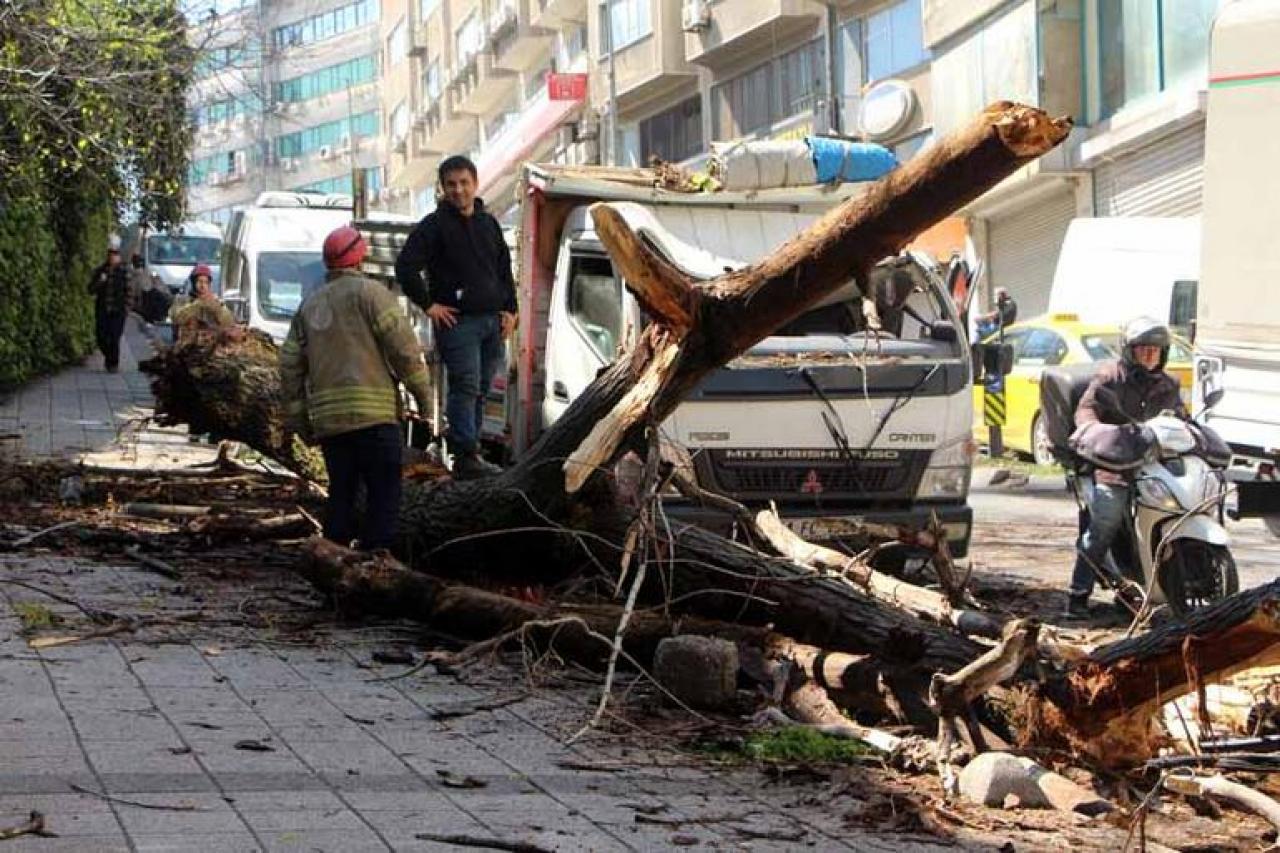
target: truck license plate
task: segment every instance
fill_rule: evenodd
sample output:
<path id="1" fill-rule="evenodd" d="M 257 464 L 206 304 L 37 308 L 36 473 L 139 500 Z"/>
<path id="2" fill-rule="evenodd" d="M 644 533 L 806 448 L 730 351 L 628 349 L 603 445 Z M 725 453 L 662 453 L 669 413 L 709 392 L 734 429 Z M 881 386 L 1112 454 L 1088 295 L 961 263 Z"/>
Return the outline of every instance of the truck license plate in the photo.
<path id="1" fill-rule="evenodd" d="M 865 518 L 860 516 L 848 516 L 846 517 L 816 517 L 784 518 L 783 522 L 788 528 L 799 536 L 810 541 L 823 541 L 865 535 Z"/>

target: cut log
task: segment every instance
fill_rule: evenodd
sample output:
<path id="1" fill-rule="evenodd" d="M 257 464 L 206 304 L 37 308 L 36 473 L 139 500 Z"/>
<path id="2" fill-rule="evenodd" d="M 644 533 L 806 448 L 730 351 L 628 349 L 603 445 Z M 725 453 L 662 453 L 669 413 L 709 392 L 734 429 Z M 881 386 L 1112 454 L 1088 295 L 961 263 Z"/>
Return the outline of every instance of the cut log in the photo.
<path id="1" fill-rule="evenodd" d="M 1212 606 L 1192 612 L 1184 620 L 1162 625 L 1145 634 L 1100 647 L 1070 669 L 1065 676 L 1048 681 L 1031 700 L 1023 737 L 1041 744 L 1056 742 L 1092 755 L 1110 767 L 1140 763 L 1154 754 L 1161 737 L 1155 726 L 1161 705 L 1196 689 L 1188 671 L 1196 671 L 1203 683 L 1220 682 L 1246 669 L 1280 663 L 1280 580 L 1266 585 L 1239 593 Z"/>

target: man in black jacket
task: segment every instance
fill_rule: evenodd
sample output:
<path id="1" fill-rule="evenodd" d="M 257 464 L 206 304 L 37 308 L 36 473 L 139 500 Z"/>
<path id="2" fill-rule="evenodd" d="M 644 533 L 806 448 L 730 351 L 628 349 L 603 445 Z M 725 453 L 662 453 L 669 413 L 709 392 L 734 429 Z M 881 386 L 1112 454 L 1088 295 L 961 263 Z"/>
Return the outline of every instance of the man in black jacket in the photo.
<path id="1" fill-rule="evenodd" d="M 409 235 L 396 263 L 396 277 L 406 295 L 425 310 L 434 325 L 437 343 L 445 365 L 448 388 L 446 411 L 451 449 L 455 455 L 454 476 L 461 480 L 495 474 L 500 469 L 479 457 L 479 437 L 485 397 L 493 378 L 505 361 L 505 338 L 516 328 L 516 295 L 509 250 L 498 221 L 484 209 L 483 201 L 477 197 L 478 177 L 475 165 L 465 156 L 451 156 L 439 164 L 438 175 L 443 196 L 434 212 L 425 217 Z M 421 274 L 425 270 L 428 283 L 424 286 Z"/>
<path id="2" fill-rule="evenodd" d="M 106 262 L 97 268 L 92 275 L 89 288 L 94 297 L 96 342 L 104 357 L 106 371 L 114 373 L 118 371 L 120 340 L 124 330 L 128 311 L 131 306 L 129 273 L 121 261 L 119 250 L 112 246 L 107 252 Z"/>

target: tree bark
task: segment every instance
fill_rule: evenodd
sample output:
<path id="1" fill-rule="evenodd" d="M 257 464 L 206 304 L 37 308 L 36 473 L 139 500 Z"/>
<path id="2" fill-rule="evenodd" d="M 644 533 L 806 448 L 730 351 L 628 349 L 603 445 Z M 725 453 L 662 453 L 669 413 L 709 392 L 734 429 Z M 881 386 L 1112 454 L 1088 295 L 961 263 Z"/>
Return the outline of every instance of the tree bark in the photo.
<path id="1" fill-rule="evenodd" d="M 1197 688 L 1196 680 L 1202 683 L 1219 682 L 1241 671 L 1280 662 L 1280 580 L 1266 585 L 1242 592 L 1217 604 L 1191 613 L 1183 620 L 1162 625 L 1144 634 L 1103 646 L 1069 669 L 1065 676 L 1048 681 L 1032 698 L 1022 736 L 1038 743 L 1056 742 L 1093 755 L 1111 767 L 1141 762 L 1155 753 L 1160 737 L 1154 726 L 1161 705 Z"/>

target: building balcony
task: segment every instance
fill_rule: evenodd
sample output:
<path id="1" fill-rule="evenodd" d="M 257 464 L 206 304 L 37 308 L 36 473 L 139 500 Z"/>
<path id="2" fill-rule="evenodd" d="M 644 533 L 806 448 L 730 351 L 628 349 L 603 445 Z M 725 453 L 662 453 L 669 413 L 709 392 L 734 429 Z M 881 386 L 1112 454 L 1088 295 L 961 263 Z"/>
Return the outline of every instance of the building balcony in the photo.
<path id="1" fill-rule="evenodd" d="M 681 7 L 681 27 L 684 32 L 685 55 L 688 61 L 712 67 L 750 55 L 773 56 L 776 44 L 811 32 L 824 18 L 823 6 L 811 0 L 721 0 L 712 4 L 706 0 L 683 0 Z"/>
<path id="2" fill-rule="evenodd" d="M 617 51 L 614 59 L 618 110 L 625 117 L 667 102 L 677 95 L 690 89 L 696 82 L 696 75 L 684 60 L 682 46 L 675 34 L 655 33 Z M 608 60 L 607 56 L 599 61 L 599 71 L 594 82 L 596 102 L 599 106 L 608 95 L 606 87 Z"/>
<path id="3" fill-rule="evenodd" d="M 574 22 L 581 23 L 587 21 L 588 9 L 587 0 L 529 0 L 530 22 L 533 26 L 551 28 L 557 28 L 565 22 Z"/>
<path id="4" fill-rule="evenodd" d="M 489 17 L 489 35 L 492 52 L 495 58 L 495 67 L 512 71 L 522 71 L 545 62 L 552 48 L 555 33 L 553 29 L 533 25 L 531 18 L 537 7 L 537 0 L 501 0 Z"/>
<path id="5" fill-rule="evenodd" d="M 435 154 L 447 155 L 471 149 L 478 136 L 478 121 L 475 115 L 457 112 L 449 107 L 447 98 L 441 97 L 415 115 L 414 124 L 417 135 L 416 152 L 424 155 Z"/>
<path id="6" fill-rule="evenodd" d="M 455 67 L 448 84 L 448 94 L 453 112 L 478 116 L 491 112 L 515 93 L 518 85 L 517 77 L 509 71 L 496 66 L 492 53 L 486 48 Z"/>

